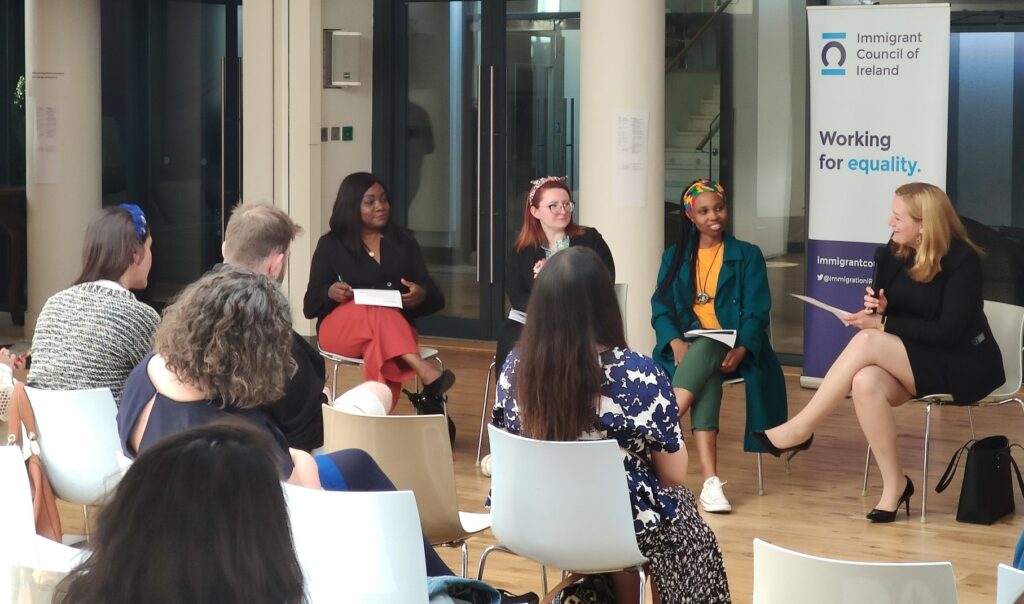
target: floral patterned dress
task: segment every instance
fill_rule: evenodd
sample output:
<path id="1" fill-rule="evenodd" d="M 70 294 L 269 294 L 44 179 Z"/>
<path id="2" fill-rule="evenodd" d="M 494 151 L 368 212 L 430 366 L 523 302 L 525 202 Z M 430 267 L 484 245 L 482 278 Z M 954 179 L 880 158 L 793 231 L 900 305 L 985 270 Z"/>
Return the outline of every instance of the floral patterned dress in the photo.
<path id="1" fill-rule="evenodd" d="M 654 472 L 651 457 L 654 452 L 672 453 L 680 450 L 682 439 L 678 409 L 668 376 L 653 359 L 625 348 L 612 348 L 600 354 L 604 375 L 596 421 L 593 430 L 581 436 L 581 440 L 614 438 L 620 446 L 629 489 L 638 544 L 642 552 L 651 562 L 652 574 L 665 604 L 731 602 L 720 549 L 713 533 L 698 513 L 692 493 L 684 486 L 667 488 L 660 485 Z M 491 423 L 513 434 L 521 434 L 521 424 L 514 394 L 516 374 L 520 360 L 517 349 L 510 354 L 499 379 Z"/>

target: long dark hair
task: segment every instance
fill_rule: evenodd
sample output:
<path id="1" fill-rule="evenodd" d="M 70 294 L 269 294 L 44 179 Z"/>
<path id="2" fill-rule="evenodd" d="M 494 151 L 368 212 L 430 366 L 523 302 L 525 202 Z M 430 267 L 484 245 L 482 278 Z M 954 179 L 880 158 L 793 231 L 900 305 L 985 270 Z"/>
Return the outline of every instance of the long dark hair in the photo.
<path id="1" fill-rule="evenodd" d="M 102 280 L 118 281 L 129 267 L 136 261 L 136 255 L 144 253 L 145 239 L 140 240 L 131 213 L 125 209 L 117 206 L 104 208 L 93 216 L 86 230 L 82 256 L 82 271 L 72 285 Z"/>
<path id="2" fill-rule="evenodd" d="M 575 440 L 585 431 L 594 427 L 603 374 L 598 354 L 598 347 L 626 347 L 624 329 L 611 277 L 595 251 L 581 246 L 562 250 L 547 260 L 532 288 L 527 311 L 528 319 L 519 342 L 519 363 L 516 375 L 515 394 L 524 436 L 543 440 L 564 441 Z"/>
<path id="3" fill-rule="evenodd" d="M 340 184 L 329 222 L 330 232 L 336 236 L 353 256 L 357 258 L 363 248 L 362 235 L 362 224 L 360 209 L 363 197 L 368 189 L 378 183 L 384 190 L 385 196 L 388 196 L 387 188 L 379 178 L 368 172 L 358 172 L 347 175 Z M 392 213 L 383 230 L 384 235 L 403 241 L 406 235 L 405 230 L 395 224 Z"/>
<path id="4" fill-rule="evenodd" d="M 170 603 L 175 602 L 212 603 L 226 602 L 305 603 L 303 578 L 291 538 L 290 527 L 276 462 L 266 435 L 236 419 L 170 435 L 140 455 L 128 471 L 108 504 L 100 512 L 91 545 L 94 552 L 59 584 L 54 602 L 65 604 L 126 604 L 132 602 Z"/>

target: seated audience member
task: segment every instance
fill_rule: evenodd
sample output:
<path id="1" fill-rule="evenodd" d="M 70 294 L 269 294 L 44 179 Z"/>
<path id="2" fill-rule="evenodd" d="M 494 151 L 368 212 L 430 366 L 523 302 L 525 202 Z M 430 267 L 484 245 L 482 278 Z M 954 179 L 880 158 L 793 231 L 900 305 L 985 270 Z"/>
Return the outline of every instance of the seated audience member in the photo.
<path id="1" fill-rule="evenodd" d="M 247 268 L 271 278 L 279 284 L 283 283 L 288 265 L 290 244 L 302 229 L 282 210 L 266 204 L 245 204 L 235 208 L 227 225 L 222 250 L 224 261 L 227 265 Z M 295 373 L 288 382 L 282 398 L 267 407 L 268 413 L 284 434 L 289 446 L 307 452 L 323 445 L 323 425 L 321 405 L 329 401 L 324 391 L 325 379 L 325 365 L 316 349 L 292 329 L 291 355 L 296 367 Z"/>
<path id="2" fill-rule="evenodd" d="M 499 428 L 531 438 L 552 441 L 615 439 L 622 449 L 639 550 L 649 559 L 655 589 L 663 603 L 731 601 L 722 557 L 715 535 L 699 515 L 693 494 L 683 485 L 688 461 L 679 423 L 679 412 L 667 374 L 653 359 L 626 348 L 622 321 L 611 278 L 597 253 L 588 248 L 572 247 L 549 258 L 533 286 L 528 306 L 528 319 L 517 347 L 511 352 L 500 376 L 492 422 Z M 613 577 L 618 602 L 635 601 L 637 584 L 627 573 L 616 573 Z"/>
<path id="3" fill-rule="evenodd" d="M 166 311 L 156 333 L 153 353 L 145 356 L 129 377 L 117 419 L 122 449 L 132 459 L 171 434 L 226 418 L 237 417 L 267 434 L 272 440 L 281 478 L 295 484 L 315 488 L 358 491 L 395 490 L 392 484 L 368 454 L 354 448 L 314 457 L 303 451 L 289 448 L 284 436 L 267 409 L 282 397 L 296 366 L 290 353 L 292 342 L 290 308 L 279 286 L 265 276 L 246 269 L 229 266 L 207 274 L 184 289 Z M 452 574 L 432 548 L 425 544 L 428 576 Z"/>
<path id="4" fill-rule="evenodd" d="M 58 586 L 55 601 L 62 604 L 125 604 L 139 602 L 244 602 L 274 604 L 305 602 L 303 577 L 291 538 L 288 515 L 279 479 L 278 462 L 265 433 L 239 421 L 210 424 L 168 436 L 141 454 L 126 473 L 109 502 L 100 511 L 90 545 L 93 553 Z"/>
<path id="5" fill-rule="evenodd" d="M 152 260 L 151 249 L 153 241 L 144 214 L 137 205 L 124 204 L 120 206 L 105 208 L 95 215 L 87 227 L 82 259 L 82 271 L 72 286 L 53 295 L 45 303 L 37 320 L 32 343 L 32 360 L 27 379 L 29 386 L 51 390 L 69 390 L 107 387 L 112 391 L 115 401 L 120 403 L 124 383 L 130 372 L 150 349 L 159 316 L 151 307 L 137 300 L 130 290 L 140 290 L 146 288 Z"/>
<path id="6" fill-rule="evenodd" d="M 360 172 L 348 175 L 342 182 L 330 218 L 330 231 L 320 238 L 312 258 L 303 311 L 307 318 L 316 318 L 318 338 L 322 348 L 336 354 L 364 359 L 364 379 L 386 383 L 392 391 L 392 400 L 398 401 L 402 382 L 418 377 L 424 385 L 423 393 L 412 397 L 419 413 L 442 413 L 445 394 L 456 378 L 449 370 L 442 371 L 420 357 L 414 319 L 440 311 L 445 305 L 444 295 L 429 274 L 420 248 L 413 235 L 390 220 L 390 202 L 383 184 L 372 174 Z M 353 287 L 401 291 L 402 308 L 354 304 Z"/>

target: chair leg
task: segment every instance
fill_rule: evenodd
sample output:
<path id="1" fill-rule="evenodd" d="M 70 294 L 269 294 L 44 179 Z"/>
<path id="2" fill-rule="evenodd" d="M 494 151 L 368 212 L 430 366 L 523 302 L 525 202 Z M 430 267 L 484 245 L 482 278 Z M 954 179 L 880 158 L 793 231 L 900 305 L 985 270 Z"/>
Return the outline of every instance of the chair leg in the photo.
<path id="1" fill-rule="evenodd" d="M 923 464 L 921 513 L 920 522 L 925 524 L 926 520 L 926 510 L 928 490 L 928 468 L 929 448 L 930 424 L 932 404 L 928 403 L 926 406 L 926 420 L 924 440 Z"/>
<path id="2" fill-rule="evenodd" d="M 480 424 L 480 430 L 478 438 L 478 446 L 476 458 L 476 466 L 480 465 L 482 449 L 482 442 L 485 431 L 485 419 L 487 414 L 488 404 L 491 386 L 491 375 L 495 373 L 496 361 L 492 361 L 489 366 L 485 381 L 485 390 L 484 390 Z"/>
<path id="3" fill-rule="evenodd" d="M 468 547 L 468 543 L 465 541 L 463 541 L 460 548 L 461 552 L 461 578 L 468 578 L 468 556 L 469 552 Z"/>
<path id="4" fill-rule="evenodd" d="M 762 456 L 761 452 L 757 452 L 756 456 L 757 472 L 758 491 L 758 495 L 763 496 L 764 494 L 763 478 L 762 461 Z"/>
<path id="5" fill-rule="evenodd" d="M 867 487 L 869 466 L 871 457 L 871 450 L 870 445 L 868 445 L 865 459 L 863 479 L 861 496 L 863 497 L 867 495 Z"/>
<path id="6" fill-rule="evenodd" d="M 540 567 L 541 571 L 541 575 L 542 593 L 547 594 L 548 592 L 548 585 L 546 573 L 546 566 L 542 565 Z"/>
<path id="7" fill-rule="evenodd" d="M 640 596 L 637 601 L 642 604 L 646 602 L 647 587 L 648 579 L 647 573 L 645 571 L 643 566 L 639 566 L 637 570 L 639 574 L 640 580 Z"/>
<path id="8" fill-rule="evenodd" d="M 340 363 L 335 362 L 333 366 L 332 378 L 331 395 L 332 400 L 331 401 L 332 405 L 337 398 L 336 390 L 337 384 L 337 375 Z"/>
<path id="9" fill-rule="evenodd" d="M 90 543 L 91 541 L 90 521 L 89 516 L 89 505 L 83 505 L 84 521 L 84 530 L 86 543 Z"/>
<path id="10" fill-rule="evenodd" d="M 508 553 L 513 553 L 501 544 L 495 544 L 485 548 L 478 563 L 477 580 L 483 580 L 483 574 L 487 558 L 494 551 L 502 551 Z"/>
<path id="11" fill-rule="evenodd" d="M 976 439 L 975 428 L 973 418 L 973 410 L 971 406 L 968 406 L 967 409 L 968 410 L 969 422 L 971 433 L 972 439 Z"/>

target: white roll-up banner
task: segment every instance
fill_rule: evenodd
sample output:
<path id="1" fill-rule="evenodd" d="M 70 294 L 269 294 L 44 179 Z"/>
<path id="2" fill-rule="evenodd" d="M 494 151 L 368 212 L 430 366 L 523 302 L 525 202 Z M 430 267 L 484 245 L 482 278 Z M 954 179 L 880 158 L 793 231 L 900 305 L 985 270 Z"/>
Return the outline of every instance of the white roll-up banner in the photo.
<path id="1" fill-rule="evenodd" d="M 875 249 L 890 238 L 887 223 L 895 188 L 908 182 L 923 181 L 945 188 L 946 174 L 950 17 L 949 4 L 808 7 L 810 101 L 809 190 L 806 294 L 836 307 L 854 311 L 862 308 L 865 287 L 871 283 Z M 846 328 L 831 314 L 807 306 L 804 325 L 804 378 L 822 378 L 857 328 Z"/>

